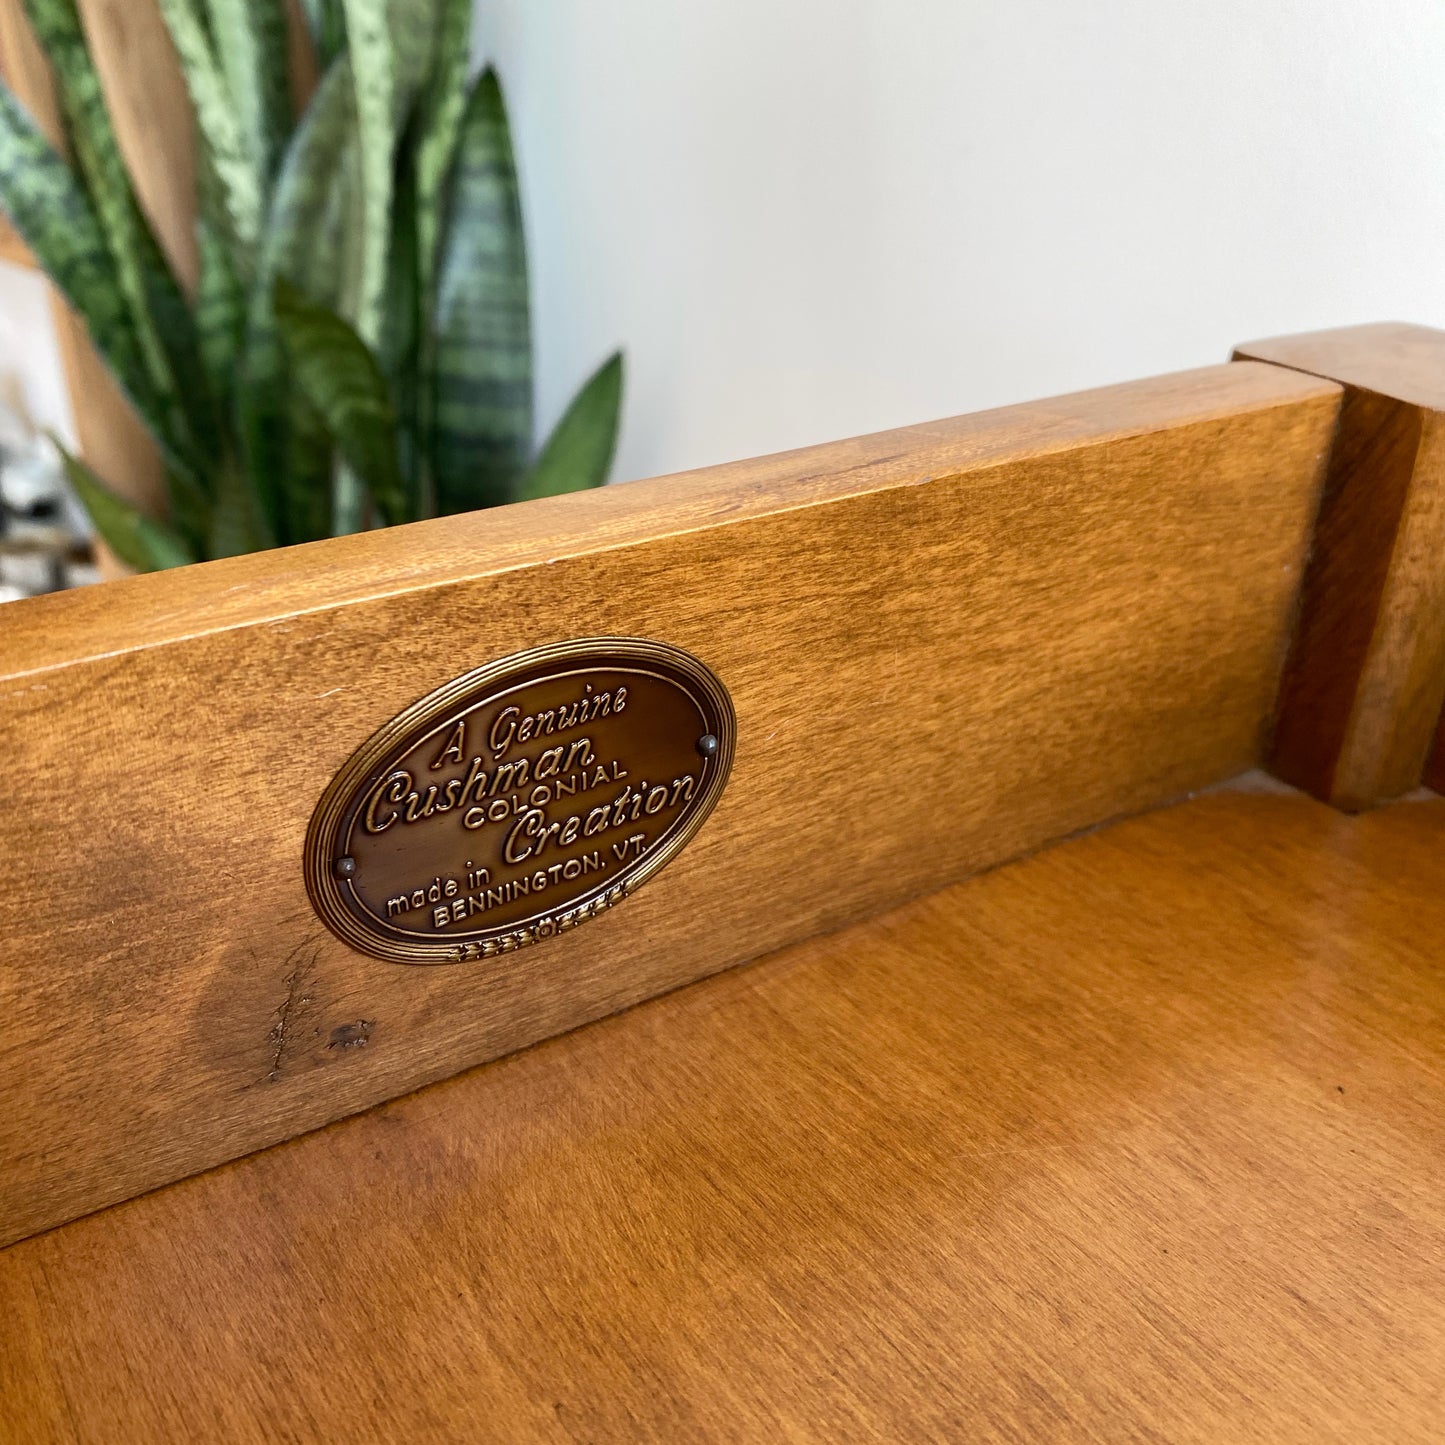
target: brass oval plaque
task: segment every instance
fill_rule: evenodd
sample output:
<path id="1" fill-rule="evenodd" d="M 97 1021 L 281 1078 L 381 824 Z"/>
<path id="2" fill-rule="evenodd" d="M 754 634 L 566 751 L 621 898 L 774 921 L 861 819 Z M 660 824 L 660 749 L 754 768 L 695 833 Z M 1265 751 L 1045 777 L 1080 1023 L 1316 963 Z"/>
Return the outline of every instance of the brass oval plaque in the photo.
<path id="1" fill-rule="evenodd" d="M 615 905 L 670 861 L 702 825 L 726 782 L 732 759 L 735 723 L 731 700 L 719 680 L 697 659 L 671 646 L 639 639 L 598 638 L 558 644 L 510 656 L 466 674 L 412 705 L 363 744 L 327 787 L 312 818 L 304 850 L 307 889 L 321 919 L 350 946 L 381 958 L 410 963 L 462 962 L 509 951 L 563 933 Z"/>

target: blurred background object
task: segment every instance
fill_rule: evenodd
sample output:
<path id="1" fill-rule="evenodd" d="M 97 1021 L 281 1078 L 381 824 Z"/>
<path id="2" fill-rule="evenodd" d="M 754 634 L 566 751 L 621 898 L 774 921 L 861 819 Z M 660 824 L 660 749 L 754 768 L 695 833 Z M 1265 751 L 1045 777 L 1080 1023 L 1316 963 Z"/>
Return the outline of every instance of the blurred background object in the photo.
<path id="1" fill-rule="evenodd" d="M 33 422 L 19 377 L 13 372 L 0 372 L 0 602 L 97 581 L 99 573 L 92 560 L 90 531 L 85 514 L 65 484 L 60 454 L 54 443 Z"/>
<path id="2" fill-rule="evenodd" d="M 28 249 L 0 214 L 0 374 L 13 371 L 22 384 L 29 413 L 40 427 L 52 432 L 127 499 L 148 510 L 160 510 L 164 501 L 164 473 L 159 453 L 91 343 L 80 320 L 44 277 Z M 193 284 L 197 273 L 193 221 L 194 162 L 184 85 L 154 0 L 83 0 L 80 7 L 95 48 L 115 128 L 143 206 L 177 271 Z M 64 145 L 63 129 L 49 68 L 23 13 L 23 0 L 0 0 L 0 74 L 53 144 Z M 101 543 L 91 543 L 101 577 L 126 571 Z"/>
<path id="3" fill-rule="evenodd" d="M 596 367 L 543 444 L 535 426 L 529 293 L 523 220 L 503 92 L 494 69 L 472 70 L 472 0 L 306 0 L 208 0 L 203 12 L 188 0 L 0 0 L 0 204 L 14 231 L 6 246 L 50 277 L 81 453 L 59 446 L 64 472 L 99 538 L 131 569 L 152 570 L 601 485 L 612 464 L 624 383 L 620 350 Z M 89 439 L 106 396 L 85 371 L 99 359 L 144 434 L 126 456 L 112 427 Z M 168 136 L 193 137 L 194 148 L 171 157 Z"/>

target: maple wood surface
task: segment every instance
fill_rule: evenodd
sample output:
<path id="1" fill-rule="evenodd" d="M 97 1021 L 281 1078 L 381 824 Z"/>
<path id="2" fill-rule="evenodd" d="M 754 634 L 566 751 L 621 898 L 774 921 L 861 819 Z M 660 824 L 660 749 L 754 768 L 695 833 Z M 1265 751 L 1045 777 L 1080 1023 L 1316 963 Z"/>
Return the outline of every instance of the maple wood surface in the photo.
<path id="1" fill-rule="evenodd" d="M 1272 707 L 1340 389 L 1278 368 L 1235 364 L 720 468 L 184 569 L 9 606 L 0 640 L 0 804 L 0 938 L 0 1241 L 11 1239 L 314 1127 L 714 971 L 885 908 L 1070 831 L 1227 777 L 1255 764 Z M 355 954 L 321 925 L 303 889 L 303 836 L 318 799 L 338 768 L 381 724 L 447 680 L 521 649 L 587 635 L 647 637 L 692 651 L 722 679 L 737 707 L 737 750 L 729 784 L 701 832 L 657 878 L 608 914 L 536 948 L 451 967 L 413 969 Z"/>
<path id="2" fill-rule="evenodd" d="M 419 602 L 428 591 L 543 563 L 554 565 L 665 535 L 681 536 L 889 490 L 961 478 L 971 473 L 1015 484 L 1023 470 L 1060 468 L 1058 502 L 1082 531 L 1108 520 L 1069 469 L 1076 454 L 1130 452 L 1133 505 L 1146 506 L 1151 486 L 1166 488 L 1182 529 L 1190 523 L 1189 506 L 1208 507 L 1217 526 L 1228 516 L 1244 531 L 1248 512 L 1238 491 L 1249 491 L 1249 507 L 1261 506 L 1270 479 L 1289 477 L 1289 492 L 1318 492 L 1342 392 L 1331 382 L 1304 378 L 1280 367 L 1236 362 L 976 413 L 610 487 L 260 552 L 26 600 L 9 611 L 0 643 L 0 674 L 13 676 L 152 646 L 178 644 L 207 634 L 372 604 Z M 966 510 L 954 517 L 958 548 L 965 551 L 972 517 Z M 859 538 L 859 565 L 872 560 L 865 534 Z"/>
<path id="3" fill-rule="evenodd" d="M 1235 349 L 1241 357 L 1263 360 L 1393 398 L 1426 411 L 1445 411 L 1445 331 L 1404 322 L 1378 322 L 1246 342 Z"/>
<path id="4" fill-rule="evenodd" d="M 1444 801 L 1408 802 L 1352 819 L 1296 794 L 1218 792 L 1069 841 L 829 937 L 816 939 L 328 1129 L 0 1252 L 0 1432 L 7 1440 L 970 1441 L 1436 1442 L 1445 1405 L 1445 994 Z"/>
<path id="5" fill-rule="evenodd" d="M 1347 386 L 1290 657 L 1285 671 L 1270 765 L 1278 775 L 1343 808 L 1363 808 L 1405 794 L 1420 784 L 1445 698 L 1445 332 L 1389 322 L 1249 343 L 1235 353 L 1329 377 Z"/>

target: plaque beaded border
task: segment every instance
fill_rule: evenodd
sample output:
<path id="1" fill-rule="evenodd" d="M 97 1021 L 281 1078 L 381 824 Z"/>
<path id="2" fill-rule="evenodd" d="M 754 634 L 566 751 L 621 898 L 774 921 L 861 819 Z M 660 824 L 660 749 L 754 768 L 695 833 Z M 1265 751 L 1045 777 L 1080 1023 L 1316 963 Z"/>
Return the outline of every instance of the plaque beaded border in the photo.
<path id="1" fill-rule="evenodd" d="M 701 790 L 680 819 L 681 825 L 614 876 L 576 894 L 543 916 L 574 912 L 609 894 L 629 895 L 663 868 L 690 842 L 715 807 L 730 774 L 736 740 L 736 716 L 729 693 L 714 673 L 697 657 L 672 645 L 642 638 L 613 636 L 567 640 L 523 650 L 489 662 L 421 697 L 382 726 L 360 745 L 327 785 L 313 811 L 304 843 L 304 882 L 315 912 L 344 943 L 368 955 L 394 962 L 435 965 L 465 962 L 468 948 L 517 933 L 525 922 L 415 939 L 395 939 L 363 924 L 341 900 L 341 889 L 352 885 L 334 872 L 342 821 L 358 790 L 371 781 L 383 762 L 411 738 L 419 738 L 471 694 L 483 693 L 515 675 L 537 670 L 540 682 L 557 665 L 604 666 L 610 661 L 643 670 L 660 669 L 662 678 L 686 693 L 702 712 L 707 730 L 719 740 L 711 757 L 702 757 Z"/>

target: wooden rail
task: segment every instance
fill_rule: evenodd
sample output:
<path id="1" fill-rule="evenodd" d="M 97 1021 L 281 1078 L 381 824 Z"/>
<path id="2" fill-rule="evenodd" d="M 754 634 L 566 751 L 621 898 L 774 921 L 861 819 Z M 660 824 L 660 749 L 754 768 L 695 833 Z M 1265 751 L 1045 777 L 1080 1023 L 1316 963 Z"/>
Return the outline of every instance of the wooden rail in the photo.
<path id="1" fill-rule="evenodd" d="M 765 952 L 854 921 L 1104 819 L 1152 807 L 1252 768 L 1269 752 L 1279 680 L 1292 637 L 1346 389 L 1277 364 L 1242 362 L 632 485 L 136 578 L 10 607 L 0 648 L 0 739 L 5 747 L 0 1062 L 0 1240 L 14 1239 L 309 1129 Z M 302 841 L 319 796 L 343 761 L 383 723 L 454 676 L 516 650 L 586 635 L 640 636 L 686 648 L 710 666 L 732 694 L 739 728 L 733 774 L 716 812 L 675 863 L 622 906 L 547 945 L 455 967 L 407 968 L 351 952 L 319 923 L 302 883 Z"/>

